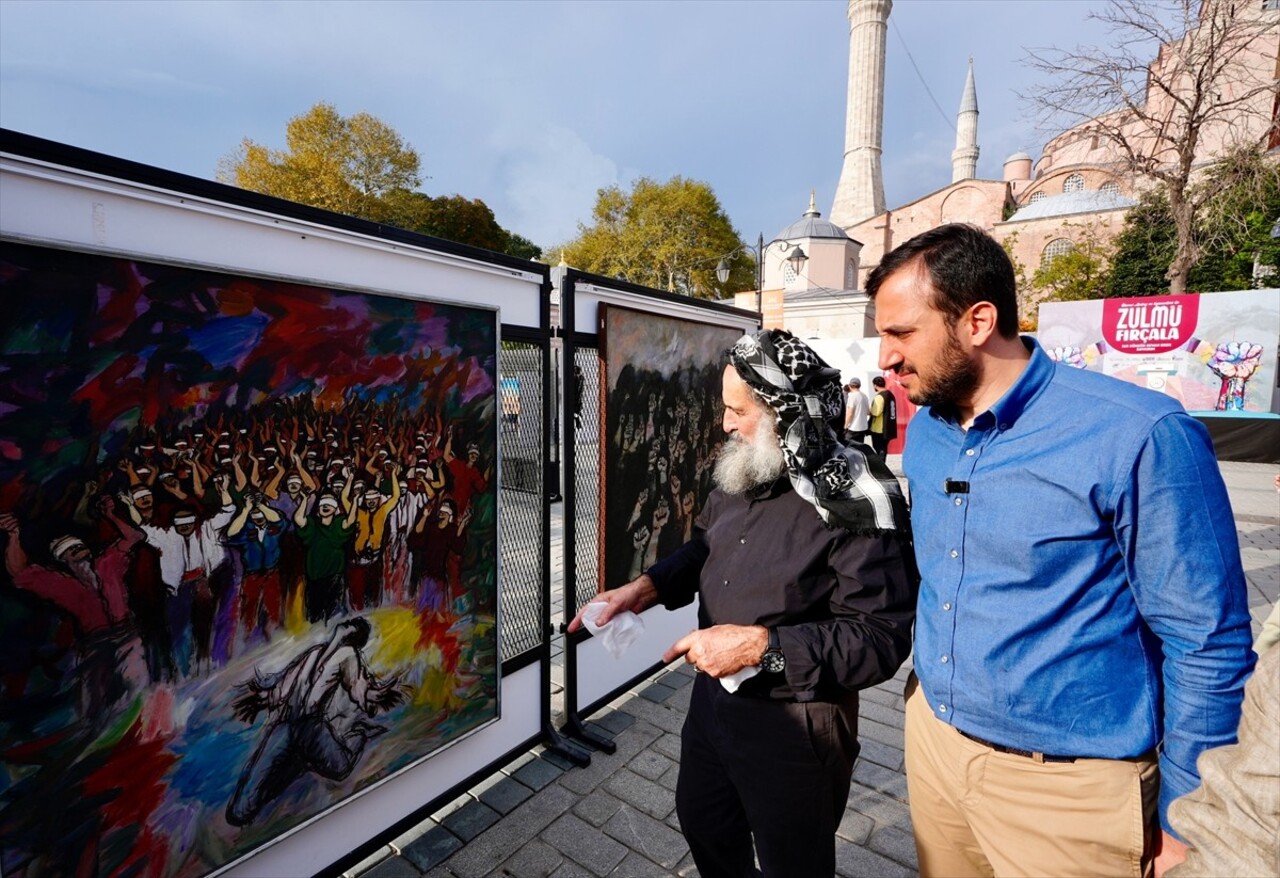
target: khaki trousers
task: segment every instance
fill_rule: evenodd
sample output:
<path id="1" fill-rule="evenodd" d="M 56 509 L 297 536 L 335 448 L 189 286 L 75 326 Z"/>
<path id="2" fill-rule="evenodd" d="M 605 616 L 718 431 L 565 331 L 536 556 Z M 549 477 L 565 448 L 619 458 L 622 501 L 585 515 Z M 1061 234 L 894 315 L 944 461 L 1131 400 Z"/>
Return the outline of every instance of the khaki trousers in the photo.
<path id="1" fill-rule="evenodd" d="M 1072 763 L 1038 761 L 1029 757 L 1002 753 L 967 738 L 934 716 L 913 673 L 906 688 L 906 762 L 909 800 L 921 878 L 965 878 L 975 876 L 1102 878 L 1106 876 L 1151 877 L 1154 842 L 1160 831 L 1156 816 L 1159 781 L 1155 752 L 1131 760 L 1079 759 Z"/>

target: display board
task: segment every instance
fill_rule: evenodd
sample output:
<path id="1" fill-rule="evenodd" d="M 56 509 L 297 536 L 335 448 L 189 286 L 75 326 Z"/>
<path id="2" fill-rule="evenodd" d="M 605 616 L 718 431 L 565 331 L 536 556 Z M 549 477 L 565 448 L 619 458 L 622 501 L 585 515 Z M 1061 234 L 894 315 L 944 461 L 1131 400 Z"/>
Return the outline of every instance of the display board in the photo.
<path id="1" fill-rule="evenodd" d="M 546 268 L 8 132 L 0 132 L 0 300 L 0 506 L 5 556 L 0 585 L 5 712 L 0 719 L 0 863 L 4 874 L 295 875 L 318 872 L 537 740 L 545 726 L 546 644 L 506 676 L 500 673 L 499 337 L 508 317 L 530 337 L 546 324 Z"/>
<path id="2" fill-rule="evenodd" d="M 1280 411 L 1280 400 L 1277 396 L 1277 340 L 1280 335 L 1280 289 L 1269 289 L 1171 296 L 1045 303 L 1040 306 L 1038 339 L 1053 359 L 1078 368 L 1092 369 L 1176 398 L 1190 412 L 1270 413 Z"/>

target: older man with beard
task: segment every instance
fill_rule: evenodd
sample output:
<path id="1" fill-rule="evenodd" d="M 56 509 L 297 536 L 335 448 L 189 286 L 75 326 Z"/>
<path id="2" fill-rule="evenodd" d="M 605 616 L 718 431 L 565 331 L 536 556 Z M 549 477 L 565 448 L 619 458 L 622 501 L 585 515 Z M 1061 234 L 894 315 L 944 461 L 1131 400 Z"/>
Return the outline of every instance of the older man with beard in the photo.
<path id="1" fill-rule="evenodd" d="M 683 733 L 676 810 L 699 872 L 705 878 L 753 876 L 756 857 L 765 876 L 832 876 L 835 866 L 834 832 L 845 810 L 857 744 L 858 690 L 891 678 L 908 654 L 916 585 L 905 502 L 895 478 L 875 456 L 837 440 L 845 412 L 839 374 L 789 332 L 768 329 L 740 339 L 730 351 L 722 382 L 723 427 L 729 438 L 714 471 L 715 486 L 686 544 L 629 583 L 600 595 L 602 625 L 621 610 L 639 612 L 659 602 L 671 610 L 699 598 L 699 628 L 672 645 L 663 659 L 683 657 L 699 671 Z M 581 626 L 581 612 L 569 629 Z"/>

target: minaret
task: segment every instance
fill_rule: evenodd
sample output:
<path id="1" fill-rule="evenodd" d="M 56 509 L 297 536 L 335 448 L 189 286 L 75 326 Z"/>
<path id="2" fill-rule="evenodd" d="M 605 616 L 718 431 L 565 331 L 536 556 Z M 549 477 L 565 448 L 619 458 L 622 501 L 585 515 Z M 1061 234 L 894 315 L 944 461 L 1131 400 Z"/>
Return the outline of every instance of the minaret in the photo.
<path id="1" fill-rule="evenodd" d="M 850 48 L 844 162 L 829 220 L 845 229 L 859 222 L 884 212 L 885 202 L 881 163 L 884 95 L 885 50 L 888 20 L 893 0 L 849 0 L 847 12 L 850 23 Z"/>
<path id="2" fill-rule="evenodd" d="M 979 149 L 977 138 L 978 109 L 972 57 L 970 57 L 967 76 L 957 117 L 956 147 L 952 154 L 952 183 L 975 178 Z"/>

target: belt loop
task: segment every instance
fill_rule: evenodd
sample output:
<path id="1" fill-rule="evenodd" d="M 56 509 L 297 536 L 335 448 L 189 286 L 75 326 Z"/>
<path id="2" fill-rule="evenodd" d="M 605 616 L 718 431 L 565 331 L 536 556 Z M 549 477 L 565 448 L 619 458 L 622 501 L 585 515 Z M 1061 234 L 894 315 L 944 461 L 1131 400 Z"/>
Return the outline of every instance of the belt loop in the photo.
<path id="1" fill-rule="evenodd" d="M 1040 752 L 1034 752 L 1030 754 L 1033 761 L 1039 764 L 1045 764 L 1045 755 Z"/>

